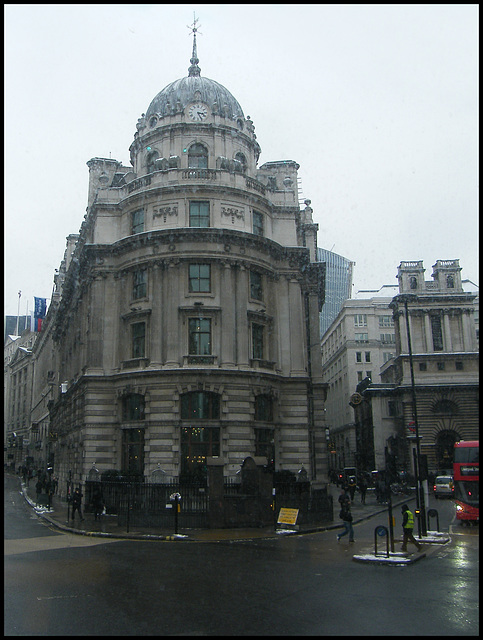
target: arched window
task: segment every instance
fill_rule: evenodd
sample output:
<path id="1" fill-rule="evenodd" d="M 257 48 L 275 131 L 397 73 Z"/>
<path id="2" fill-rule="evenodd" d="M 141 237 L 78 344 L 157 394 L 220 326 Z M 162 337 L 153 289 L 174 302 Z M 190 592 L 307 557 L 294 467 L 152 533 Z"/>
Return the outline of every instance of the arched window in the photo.
<path id="1" fill-rule="evenodd" d="M 411 276 L 410 279 L 410 288 L 413 289 L 417 289 L 417 280 L 415 276 Z"/>
<path id="2" fill-rule="evenodd" d="M 152 152 L 148 153 L 146 162 L 147 164 L 147 173 L 151 173 L 155 171 L 156 169 L 155 165 L 155 161 L 159 158 L 159 153 L 156 151 L 150 151 Z"/>
<path id="3" fill-rule="evenodd" d="M 195 391 L 186 393 L 181 396 L 181 419 L 185 420 L 200 419 L 220 419 L 220 395 L 212 392 Z"/>
<path id="4" fill-rule="evenodd" d="M 272 398 L 268 395 L 264 394 L 260 394 L 255 397 L 255 414 L 254 419 L 258 421 L 273 421 L 273 403 Z"/>
<path id="5" fill-rule="evenodd" d="M 235 161 L 237 161 L 235 164 L 235 171 L 238 171 L 242 173 L 246 173 L 247 163 L 246 158 L 243 153 L 239 152 L 235 154 Z"/>
<path id="6" fill-rule="evenodd" d="M 145 399 L 143 395 L 135 393 L 123 395 L 122 402 L 122 419 L 125 421 L 144 420 L 145 414 Z"/>
<path id="7" fill-rule="evenodd" d="M 208 168 L 208 154 L 207 150 L 203 145 L 196 143 L 191 146 L 189 150 L 188 157 L 188 168 Z"/>
<path id="8" fill-rule="evenodd" d="M 447 288 L 454 288 L 454 279 L 452 275 L 448 275 L 446 280 L 447 282 Z"/>

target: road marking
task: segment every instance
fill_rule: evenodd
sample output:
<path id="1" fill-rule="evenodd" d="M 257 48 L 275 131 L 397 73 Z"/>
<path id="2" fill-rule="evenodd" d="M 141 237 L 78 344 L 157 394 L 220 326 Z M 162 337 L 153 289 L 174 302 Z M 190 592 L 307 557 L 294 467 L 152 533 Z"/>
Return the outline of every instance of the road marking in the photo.
<path id="1" fill-rule="evenodd" d="M 115 542 L 119 542 L 119 539 L 111 538 L 97 538 L 90 536 L 81 536 L 70 534 L 62 534 L 53 536 L 45 536 L 33 538 L 10 540 L 4 540 L 4 555 L 7 556 L 38 551 L 47 551 L 57 549 L 83 547 L 87 547 Z"/>
<path id="2" fill-rule="evenodd" d="M 89 594 L 82 594 L 80 595 L 70 595 L 50 596 L 38 596 L 37 599 L 39 601 L 43 600 L 64 599 L 83 597 L 93 597 Z"/>

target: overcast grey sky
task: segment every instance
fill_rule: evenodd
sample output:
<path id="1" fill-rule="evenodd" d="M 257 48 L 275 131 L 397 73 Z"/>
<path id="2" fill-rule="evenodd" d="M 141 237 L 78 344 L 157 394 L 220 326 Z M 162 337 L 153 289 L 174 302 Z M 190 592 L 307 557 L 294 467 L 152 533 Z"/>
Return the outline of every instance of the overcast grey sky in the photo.
<path id="1" fill-rule="evenodd" d="M 400 260 L 423 260 L 428 281 L 436 259 L 460 259 L 463 277 L 478 283 L 477 169 L 478 85 L 478 4 L 347 5 L 331 4 L 215 4 L 9 5 L 5 6 L 5 314 L 16 315 L 21 289 L 20 314 L 33 309 L 33 296 L 51 298 L 54 271 L 63 259 L 66 236 L 79 231 L 87 207 L 88 169 L 85 162 L 94 157 L 111 157 L 129 166 L 129 150 L 138 117 L 145 112 L 154 96 L 172 81 L 187 76 L 192 45 L 189 29 L 195 11 L 201 26 L 197 41 L 201 74 L 226 86 L 253 121 L 262 151 L 259 162 L 293 160 L 300 164 L 302 197 L 311 199 L 315 222 L 319 224 L 318 245 L 355 261 L 354 291 L 395 283 Z"/>

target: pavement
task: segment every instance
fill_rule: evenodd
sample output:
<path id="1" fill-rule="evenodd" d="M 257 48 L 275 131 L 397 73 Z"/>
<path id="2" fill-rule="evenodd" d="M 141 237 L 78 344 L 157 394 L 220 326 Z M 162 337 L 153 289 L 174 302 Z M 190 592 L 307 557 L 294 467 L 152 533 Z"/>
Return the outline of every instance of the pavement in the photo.
<path id="1" fill-rule="evenodd" d="M 126 532 L 126 527 L 119 526 L 115 515 L 103 515 L 96 521 L 93 514 L 83 512 L 84 518 L 81 522 L 77 513 L 75 521 L 68 520 L 68 506 L 66 501 L 56 494 L 53 495 L 50 509 L 44 506 L 36 506 L 35 482 L 31 481 L 28 486 L 18 477 L 21 492 L 28 503 L 38 515 L 57 529 L 71 533 L 81 535 L 122 539 L 206 542 L 241 541 L 275 538 L 288 535 L 298 535 L 344 528 L 338 517 L 338 498 L 341 489 L 335 485 L 329 485 L 329 491 L 333 498 L 334 510 L 334 520 L 313 525 L 303 524 L 293 527 L 286 525 L 280 525 L 261 528 L 201 529 L 190 529 L 182 530 L 176 534 L 173 530 L 161 530 L 160 528 L 135 526 Z M 386 537 L 381 530 L 382 537 L 378 537 L 378 551 L 376 556 L 374 543 L 364 552 L 353 556 L 354 560 L 361 562 L 375 562 L 379 564 L 410 564 L 426 556 L 429 549 L 432 545 L 446 544 L 450 539 L 448 534 L 432 531 L 420 541 L 424 544 L 422 552 L 401 552 L 387 553 Z M 355 497 L 351 507 L 354 524 L 370 519 L 380 514 L 384 514 L 384 521 L 387 525 L 387 505 L 378 503 L 373 492 L 369 490 L 366 495 L 365 504 L 361 504 L 359 493 Z M 405 503 L 411 504 L 415 496 L 393 496 L 392 505 L 394 514 L 399 514 L 398 507 Z M 400 537 L 393 542 L 400 544 Z"/>

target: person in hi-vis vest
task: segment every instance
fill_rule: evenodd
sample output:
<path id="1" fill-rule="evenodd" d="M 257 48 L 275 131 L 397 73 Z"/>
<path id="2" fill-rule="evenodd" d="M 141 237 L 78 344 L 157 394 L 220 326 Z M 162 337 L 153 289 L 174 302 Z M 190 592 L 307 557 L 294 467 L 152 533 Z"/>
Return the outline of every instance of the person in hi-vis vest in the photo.
<path id="1" fill-rule="evenodd" d="M 403 516 L 403 520 L 402 524 L 403 530 L 403 534 L 402 551 L 405 552 L 407 551 L 407 542 L 412 542 L 417 548 L 420 552 L 423 546 L 415 539 L 413 535 L 414 523 L 414 515 L 409 509 L 408 505 L 404 504 L 401 509 Z"/>

